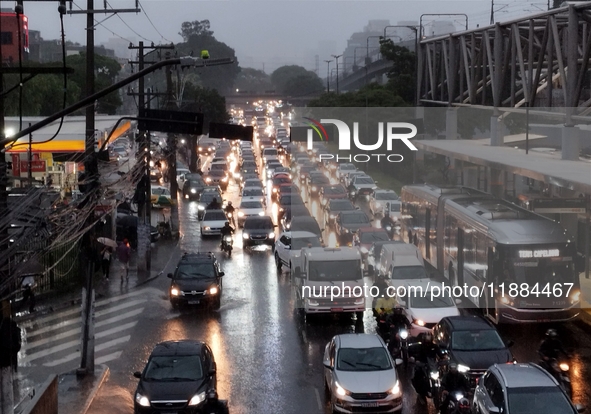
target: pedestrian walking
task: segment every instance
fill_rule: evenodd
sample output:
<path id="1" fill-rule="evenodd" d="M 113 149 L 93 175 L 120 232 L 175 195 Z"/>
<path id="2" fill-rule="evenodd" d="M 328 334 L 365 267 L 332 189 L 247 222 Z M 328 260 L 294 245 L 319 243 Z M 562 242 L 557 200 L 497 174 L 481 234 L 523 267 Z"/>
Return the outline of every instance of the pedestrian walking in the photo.
<path id="1" fill-rule="evenodd" d="M 112 252 L 113 252 L 111 247 L 109 246 L 105 246 L 101 253 L 102 255 L 102 265 L 103 275 L 108 282 L 109 278 L 110 268 Z"/>
<path id="2" fill-rule="evenodd" d="M 122 243 L 121 242 L 117 248 L 117 257 L 122 265 L 121 283 L 123 283 L 124 273 L 127 281 L 129 278 L 129 263 L 131 251 L 129 245 L 128 239 L 124 239 Z"/>

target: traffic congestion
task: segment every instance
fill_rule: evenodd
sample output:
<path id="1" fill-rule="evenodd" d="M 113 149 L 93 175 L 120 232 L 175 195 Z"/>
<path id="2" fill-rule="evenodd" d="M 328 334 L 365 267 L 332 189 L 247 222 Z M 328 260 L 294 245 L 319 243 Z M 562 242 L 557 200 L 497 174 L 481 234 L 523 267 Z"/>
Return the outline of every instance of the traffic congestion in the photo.
<path id="1" fill-rule="evenodd" d="M 309 350 L 307 381 L 314 384 L 313 390 L 294 393 L 309 398 L 288 405 L 280 393 L 269 400 L 270 407 L 258 407 L 256 412 L 366 412 L 443 413 L 582 413 L 587 399 L 582 383 L 587 374 L 580 349 L 573 352 L 573 340 L 562 341 L 565 330 L 580 331 L 582 327 L 576 322 L 579 288 L 575 281 L 575 261 L 567 239 L 559 235 L 527 248 L 533 249 L 547 274 L 539 277 L 540 283 L 559 273 L 561 283 L 570 286 L 559 306 L 516 306 L 502 295 L 456 295 L 452 287 L 462 285 L 469 291 L 479 261 L 489 253 L 489 266 L 484 285 L 499 286 L 497 278 L 500 272 L 508 289 L 517 289 L 510 283 L 532 283 L 532 276 L 514 260 L 508 240 L 487 240 L 470 253 L 468 220 L 456 211 L 453 230 L 437 227 L 437 212 L 442 218 L 448 208 L 417 201 L 422 193 L 448 194 L 448 204 L 479 205 L 479 216 L 492 222 L 492 214 L 504 214 L 505 228 L 525 219 L 552 230 L 552 223 L 480 192 L 421 185 L 404 186 L 400 195 L 391 188 L 380 188 L 371 176 L 350 162 L 319 162 L 318 155 L 331 153 L 322 141 L 310 147 L 289 140 L 289 117 L 273 113 L 246 118 L 236 114 L 234 123 L 252 123 L 256 130 L 253 142 L 200 138 L 200 172 L 178 169 L 180 227 L 186 233 L 181 248 L 182 252 L 169 281 L 166 295 L 174 316 L 201 315 L 204 324 L 217 313 L 223 314 L 237 287 L 227 275 L 243 266 L 248 270 L 243 278 L 267 277 L 275 272 L 282 299 L 281 310 L 275 305 L 273 312 L 283 312 Z M 140 381 L 133 393 L 134 412 L 252 412 L 246 396 L 236 394 L 221 368 L 227 365 L 216 358 L 216 348 L 189 335 L 156 345 L 144 369 L 133 373 Z M 436 231 L 447 234 L 461 228 L 462 236 L 438 239 Z M 572 255 L 566 264 L 549 260 L 554 255 Z M 279 381 L 291 375 L 283 367 L 275 369 Z M 517 241 L 521 258 L 533 259 Z M 255 323 L 273 316 L 258 313 Z M 167 382 L 182 382 L 172 391 Z M 261 262 L 253 272 L 251 260 Z M 514 324 L 543 320 L 548 323 Z M 449 255 L 460 250 L 468 253 Z M 443 256 L 449 265 L 441 265 Z"/>

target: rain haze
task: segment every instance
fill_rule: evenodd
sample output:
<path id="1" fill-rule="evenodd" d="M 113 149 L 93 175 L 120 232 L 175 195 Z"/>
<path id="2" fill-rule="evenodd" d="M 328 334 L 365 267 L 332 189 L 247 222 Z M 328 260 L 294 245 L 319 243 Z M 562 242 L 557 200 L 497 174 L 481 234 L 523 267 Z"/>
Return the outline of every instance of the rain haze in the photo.
<path id="1" fill-rule="evenodd" d="M 96 43 L 114 49 L 119 58 L 132 58 L 132 52 L 126 49 L 129 42 L 179 43 L 183 41 L 179 33 L 183 22 L 209 20 L 215 37 L 235 50 L 240 66 L 258 69 L 270 73 L 282 65 L 298 64 L 323 76 L 324 61 L 332 55 L 342 53 L 353 33 L 372 31 L 371 22 L 378 22 L 380 32 L 385 25 L 417 24 L 424 13 L 435 14 L 464 13 L 468 15 L 469 28 L 488 25 L 490 21 L 491 1 L 388 1 L 273 1 L 144 1 L 139 2 L 142 13 L 122 13 L 117 15 L 101 13 L 95 15 L 96 30 L 95 35 Z M 61 37 L 57 2 L 25 2 L 25 13 L 29 18 L 30 30 L 39 31 L 44 41 Z M 494 21 L 502 21 L 545 10 L 548 6 L 546 1 L 524 1 L 496 0 L 494 4 Z M 66 39 L 85 45 L 85 15 L 78 14 L 64 16 Z M 430 25 L 452 23 L 458 31 L 464 28 L 466 18 L 459 16 L 423 16 L 423 24 L 428 35 Z M 107 1 L 107 9 L 128 9 L 136 7 L 133 1 Z M 86 9 L 86 1 L 72 2 L 72 10 Z M 105 2 L 95 1 L 94 8 L 104 10 Z M 414 35 L 410 32 L 399 36 L 409 41 Z M 116 39 L 120 42 L 117 48 L 114 41 L 109 39 Z"/>

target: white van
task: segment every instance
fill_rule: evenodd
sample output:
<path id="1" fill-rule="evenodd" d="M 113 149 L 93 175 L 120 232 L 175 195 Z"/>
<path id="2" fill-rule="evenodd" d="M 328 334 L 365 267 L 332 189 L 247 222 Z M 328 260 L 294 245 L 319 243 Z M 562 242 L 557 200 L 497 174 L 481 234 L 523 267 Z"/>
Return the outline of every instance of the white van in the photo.
<path id="1" fill-rule="evenodd" d="M 366 307 L 363 291 L 363 277 L 361 265 L 361 255 L 357 248 L 348 247 L 334 248 L 314 247 L 310 248 L 301 248 L 300 265 L 293 269 L 292 280 L 296 301 L 296 307 L 307 314 L 324 313 L 358 312 L 358 318 L 363 313 Z"/>
<path id="2" fill-rule="evenodd" d="M 424 260 L 418 248 L 414 244 L 400 243 L 401 244 L 383 245 L 378 272 L 380 275 L 386 278 L 391 286 L 398 286 L 415 283 L 421 281 L 430 280 L 425 268 Z"/>

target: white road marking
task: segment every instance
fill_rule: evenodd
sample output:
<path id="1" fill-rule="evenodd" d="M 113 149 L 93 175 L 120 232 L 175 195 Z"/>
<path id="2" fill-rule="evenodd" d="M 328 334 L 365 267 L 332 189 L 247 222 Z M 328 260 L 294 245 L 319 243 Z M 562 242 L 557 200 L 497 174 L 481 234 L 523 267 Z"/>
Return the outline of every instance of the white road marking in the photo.
<path id="1" fill-rule="evenodd" d="M 103 364 L 110 361 L 117 359 L 120 357 L 123 351 L 118 351 L 113 353 L 112 353 L 95 359 L 95 364 Z"/>
<path id="2" fill-rule="evenodd" d="M 318 389 L 315 386 L 314 389 L 316 396 L 317 403 L 319 411 L 323 412 L 323 406 L 320 397 Z"/>
<path id="3" fill-rule="evenodd" d="M 119 344 L 124 343 L 130 340 L 130 335 L 124 337 L 118 338 L 99 345 L 95 346 L 95 353 L 100 351 Z M 56 360 L 43 364 L 44 366 L 53 367 L 73 360 L 80 357 L 80 351 L 77 351 L 71 354 L 70 354 L 63 358 Z"/>

